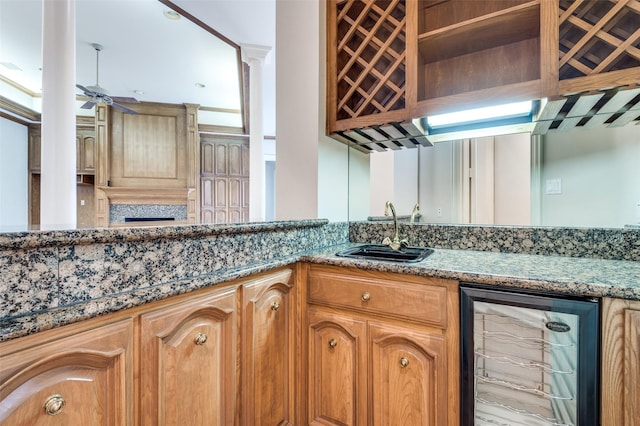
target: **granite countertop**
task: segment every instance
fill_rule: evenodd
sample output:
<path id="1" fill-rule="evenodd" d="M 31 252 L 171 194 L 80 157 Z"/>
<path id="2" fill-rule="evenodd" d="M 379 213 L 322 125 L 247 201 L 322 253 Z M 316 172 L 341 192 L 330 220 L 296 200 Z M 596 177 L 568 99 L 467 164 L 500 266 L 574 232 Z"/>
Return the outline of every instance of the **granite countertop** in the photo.
<path id="1" fill-rule="evenodd" d="M 67 305 L 30 312 L 26 314 L 0 320 L 0 342 L 67 324 L 137 306 L 174 295 L 290 265 L 298 261 L 371 270 L 441 278 L 558 294 L 597 297 L 610 297 L 640 300 L 640 262 L 632 261 L 506 253 L 466 250 L 436 249 L 432 255 L 418 263 L 402 263 L 353 259 L 336 256 L 336 252 L 359 244 L 357 243 L 327 243 L 323 249 L 300 247 L 296 250 L 253 259 L 242 264 L 228 265 L 220 268 L 212 267 L 206 273 L 182 279 L 171 279 L 152 286 L 132 287 L 120 293 L 104 292 L 94 298 L 76 301 Z M 289 247 L 291 240 L 283 240 L 283 247 Z M 257 239 L 250 239 L 249 243 L 256 245 Z M 298 234 L 296 241 L 302 240 Z"/>
<path id="2" fill-rule="evenodd" d="M 315 251 L 301 256 L 301 261 L 379 271 L 436 277 L 468 282 L 489 284 L 503 287 L 525 289 L 567 295 L 598 297 L 610 297 L 640 300 L 640 262 L 630 261 L 505 253 L 464 250 L 435 249 L 433 254 L 419 263 L 404 263 L 344 258 L 336 256 L 336 252 L 359 244 L 346 244 Z"/>

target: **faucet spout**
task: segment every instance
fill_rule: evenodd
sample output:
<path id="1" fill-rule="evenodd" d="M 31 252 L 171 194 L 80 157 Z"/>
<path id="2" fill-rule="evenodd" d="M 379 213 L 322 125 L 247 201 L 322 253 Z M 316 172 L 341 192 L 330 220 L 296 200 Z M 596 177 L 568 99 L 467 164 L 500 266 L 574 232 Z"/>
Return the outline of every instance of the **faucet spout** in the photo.
<path id="1" fill-rule="evenodd" d="M 387 200 L 385 207 L 384 215 L 388 216 L 390 210 L 392 215 L 394 224 L 394 232 L 393 239 L 387 237 L 383 240 L 383 244 L 388 246 L 394 250 L 398 250 L 402 247 L 408 245 L 407 240 L 399 238 L 399 232 L 398 225 L 397 216 L 395 208 L 391 202 Z"/>
<path id="2" fill-rule="evenodd" d="M 410 222 L 412 225 L 415 221 L 416 216 L 420 215 L 420 207 L 418 203 L 416 203 L 411 214 L 410 221 Z"/>

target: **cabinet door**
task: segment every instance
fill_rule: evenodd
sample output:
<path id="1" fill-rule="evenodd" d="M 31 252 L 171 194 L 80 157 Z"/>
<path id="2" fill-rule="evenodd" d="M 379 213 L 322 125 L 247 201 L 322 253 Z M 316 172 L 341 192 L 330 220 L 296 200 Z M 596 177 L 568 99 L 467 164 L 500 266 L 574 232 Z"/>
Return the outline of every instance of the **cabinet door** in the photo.
<path id="1" fill-rule="evenodd" d="M 95 174 L 95 138 L 93 135 L 81 134 L 78 137 L 77 156 L 78 160 L 77 167 L 81 173 L 88 174 Z"/>
<path id="2" fill-rule="evenodd" d="M 242 361 L 240 370 L 242 378 L 242 425 L 290 425 L 294 423 L 294 369 L 295 349 L 294 340 L 296 307 L 292 281 L 292 270 L 288 269 L 248 282 L 242 286 L 243 301 L 242 320 Z"/>
<path id="3" fill-rule="evenodd" d="M 431 334 L 370 322 L 369 327 L 370 338 L 371 402 L 373 418 L 371 424 L 375 425 L 422 426 L 447 424 L 447 371 L 445 338 L 441 335 Z"/>
<path id="4" fill-rule="evenodd" d="M 235 288 L 222 290 L 210 295 L 194 299 L 142 315 L 140 321 L 141 359 L 140 363 L 141 425 L 182 425 L 188 423 L 212 426 L 233 424 L 235 412 L 236 337 Z"/>
<path id="5" fill-rule="evenodd" d="M 133 425 L 133 323 L 130 318 L 118 322 L 75 334 L 5 355 L 0 358 L 0 425 L 6 426 L 83 425 Z"/>
<path id="6" fill-rule="evenodd" d="M 367 414 L 366 325 L 366 321 L 309 307 L 308 312 L 309 330 L 309 399 L 308 404 L 310 425 L 345 425 L 354 426 L 367 424 Z"/>
<path id="7" fill-rule="evenodd" d="M 635 301 L 604 298 L 602 306 L 602 336 L 601 343 L 602 353 L 601 418 L 603 426 L 640 426 L 640 418 L 637 413 L 640 401 L 640 301 Z"/>

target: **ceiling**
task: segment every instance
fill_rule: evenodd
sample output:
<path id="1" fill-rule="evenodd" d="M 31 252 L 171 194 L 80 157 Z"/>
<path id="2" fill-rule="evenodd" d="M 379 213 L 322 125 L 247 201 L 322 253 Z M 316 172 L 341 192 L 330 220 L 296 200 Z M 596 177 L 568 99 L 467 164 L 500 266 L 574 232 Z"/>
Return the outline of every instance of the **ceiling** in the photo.
<path id="1" fill-rule="evenodd" d="M 168 8 L 156 0 L 76 0 L 76 44 L 77 82 L 85 86 L 94 85 L 96 81 L 96 55 L 91 43 L 98 43 L 104 46 L 100 54 L 99 83 L 114 96 L 135 97 L 141 101 L 179 103 L 194 103 L 213 108 L 240 109 L 235 49 L 186 19 L 168 20 L 163 12 Z M 0 0 L 0 64 L 0 74 L 36 93 L 41 93 L 41 70 L 42 32 L 39 23 L 42 19 L 42 0 Z M 237 44 L 255 44 L 273 47 L 275 43 L 275 0 L 178 0 L 175 4 Z M 275 133 L 275 60 L 268 56 L 264 69 L 265 134 Z M 15 71 L 6 67 L 9 63 L 21 68 Z M 200 82 L 205 88 L 196 87 Z M 25 25 L 27 21 L 35 24 Z"/>

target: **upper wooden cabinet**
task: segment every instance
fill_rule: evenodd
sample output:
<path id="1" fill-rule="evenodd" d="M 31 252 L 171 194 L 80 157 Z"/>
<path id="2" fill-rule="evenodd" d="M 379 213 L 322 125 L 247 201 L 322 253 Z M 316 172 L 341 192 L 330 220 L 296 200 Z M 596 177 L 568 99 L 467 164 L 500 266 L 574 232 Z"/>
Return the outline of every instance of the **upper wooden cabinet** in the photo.
<path id="1" fill-rule="evenodd" d="M 95 131 L 92 129 L 78 129 L 76 133 L 76 173 L 83 175 L 93 175 L 95 172 Z M 33 173 L 39 173 L 41 170 L 41 130 L 39 125 L 29 128 L 29 170 Z"/>
<path id="2" fill-rule="evenodd" d="M 356 143 L 369 150 L 412 146 L 403 139 L 414 137 L 413 146 L 425 143 L 416 137 L 422 134 L 418 117 L 501 103 L 574 95 L 578 93 L 637 84 L 640 80 L 640 9 L 635 1 L 523 0 L 354 0 L 327 1 L 327 133 L 344 142 Z M 563 116 L 576 100 L 570 99 Z M 614 95 L 610 90 L 602 101 Z"/>
<path id="3" fill-rule="evenodd" d="M 95 172 L 95 131 L 91 130 L 91 131 L 82 130 L 77 132 L 76 141 L 76 151 L 77 155 L 76 166 L 78 173 L 93 175 Z"/>

